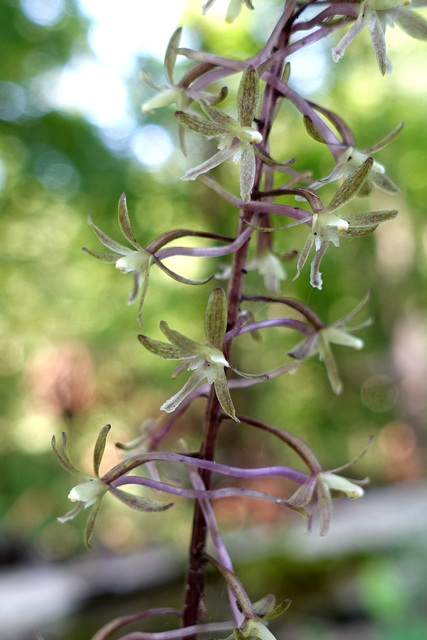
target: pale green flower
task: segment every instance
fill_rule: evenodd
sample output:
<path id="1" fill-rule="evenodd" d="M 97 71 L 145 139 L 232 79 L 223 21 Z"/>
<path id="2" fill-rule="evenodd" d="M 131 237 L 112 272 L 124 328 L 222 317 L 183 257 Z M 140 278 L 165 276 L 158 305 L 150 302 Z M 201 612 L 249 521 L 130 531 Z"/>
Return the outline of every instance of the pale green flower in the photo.
<path id="1" fill-rule="evenodd" d="M 354 327 L 347 327 L 347 323 L 360 313 L 367 303 L 369 298 L 369 292 L 362 301 L 358 304 L 354 310 L 342 318 L 327 326 L 320 328 L 313 328 L 313 331 L 294 347 L 288 354 L 289 355 L 299 360 L 306 360 L 318 354 L 320 361 L 324 362 L 330 384 L 334 393 L 339 394 L 342 392 L 343 386 L 331 348 L 331 344 L 349 347 L 358 350 L 362 349 L 364 345 L 363 341 L 352 334 L 355 331 L 370 325 L 370 319 Z"/>
<path id="2" fill-rule="evenodd" d="M 377 143 L 365 149 L 359 149 L 354 146 L 345 146 L 338 156 L 336 166 L 329 175 L 309 185 L 308 188 L 315 189 L 332 182 L 341 178 L 347 178 L 372 155 L 386 147 L 403 129 L 404 122 L 401 122 L 398 126 Z M 386 193 L 390 195 L 396 195 L 400 190 L 387 175 L 385 167 L 373 159 L 372 167 L 363 184 L 357 193 L 357 196 L 368 196 L 372 191 L 374 186 Z M 323 138 L 314 126 L 310 119 L 304 117 L 304 123 L 309 134 L 318 141 L 325 143 Z"/>
<path id="3" fill-rule="evenodd" d="M 349 175 L 335 194 L 327 207 L 313 213 L 310 231 L 299 257 L 295 279 L 299 276 L 301 271 L 304 266 L 314 245 L 315 255 L 311 263 L 310 282 L 313 287 L 322 289 L 322 277 L 320 271 L 320 264 L 331 242 L 337 248 L 342 236 L 349 237 L 358 237 L 372 233 L 381 222 L 394 218 L 397 214 L 397 210 L 388 210 L 372 211 L 361 213 L 342 213 L 339 217 L 335 212 L 350 201 L 360 191 L 371 170 L 373 163 L 373 157 L 368 157 L 356 170 Z"/>
<path id="4" fill-rule="evenodd" d="M 310 531 L 313 515 L 317 510 L 320 518 L 320 536 L 326 535 L 329 530 L 331 521 L 333 508 L 332 503 L 333 498 L 338 498 L 343 495 L 350 499 L 358 499 L 364 495 L 363 485 L 367 483 L 368 479 L 360 480 L 351 480 L 338 475 L 337 472 L 344 470 L 359 460 L 366 452 L 372 443 L 371 437 L 368 444 L 363 451 L 352 460 L 346 464 L 338 468 L 328 471 L 319 471 L 310 476 L 307 481 L 298 488 L 291 497 L 288 502 L 295 507 L 300 508 L 311 508 L 311 515 L 309 521 L 309 529 Z"/>
<path id="5" fill-rule="evenodd" d="M 162 405 L 161 409 L 169 413 L 174 411 L 185 399 L 194 390 L 206 379 L 208 383 L 214 385 L 217 397 L 225 413 L 238 422 L 228 387 L 224 369 L 230 366 L 222 351 L 227 322 L 227 305 L 225 295 L 222 289 L 218 288 L 211 293 L 207 304 L 205 318 L 205 332 L 208 343 L 204 344 L 199 343 L 170 328 L 165 321 L 161 321 L 160 329 L 169 341 L 170 344 L 156 340 L 144 335 L 137 336 L 145 348 L 161 358 L 173 360 L 184 360 L 182 364 L 177 367 L 172 377 L 174 378 L 186 368 L 192 372 L 190 377 L 184 386 L 171 398 Z"/>
<path id="6" fill-rule="evenodd" d="M 243 75 L 239 88 L 237 100 L 238 119 L 233 118 L 204 100 L 200 100 L 200 105 L 207 118 L 177 110 L 175 115 L 181 124 L 193 131 L 208 138 L 219 138 L 218 153 L 199 165 L 187 171 L 182 180 L 194 180 L 199 176 L 214 168 L 232 156 L 235 163 L 240 162 L 240 191 L 242 199 L 246 202 L 250 200 L 252 190 L 255 178 L 255 154 L 260 153 L 254 146 L 262 141 L 262 135 L 252 125 L 258 109 L 259 99 L 259 79 L 254 67 L 249 67 Z"/>

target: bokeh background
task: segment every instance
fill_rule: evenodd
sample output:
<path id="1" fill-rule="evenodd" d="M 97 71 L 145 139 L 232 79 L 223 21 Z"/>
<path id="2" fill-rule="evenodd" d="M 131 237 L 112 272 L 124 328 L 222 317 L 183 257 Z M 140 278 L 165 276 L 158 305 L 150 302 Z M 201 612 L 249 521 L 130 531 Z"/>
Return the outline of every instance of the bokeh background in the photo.
<path id="1" fill-rule="evenodd" d="M 46 640 L 85 640 L 112 617 L 150 606 L 180 606 L 192 504 L 181 502 L 165 514 L 134 513 L 107 496 L 90 553 L 83 546 L 84 516 L 62 526 L 55 519 L 69 509 L 67 494 L 76 481 L 61 470 L 50 449 L 51 436 L 66 430 L 76 465 L 90 474 L 93 442 L 104 423 L 114 427 L 104 460 L 106 467 L 121 459 L 113 444 L 134 439 L 158 413 L 158 406 L 177 389 L 169 364 L 146 354 L 137 341 L 136 307 L 126 306 L 131 278 L 81 252 L 82 246 L 103 250 L 87 222 L 89 214 L 106 233 L 121 242 L 116 213 L 119 194 L 126 192 L 134 229 L 143 246 L 165 230 L 182 227 L 234 233 L 234 212 L 201 184 L 180 182 L 183 172 L 215 147 L 189 135 L 189 158 L 179 151 L 172 107 L 144 116 L 140 105 L 154 93 L 141 82 L 140 69 L 148 70 L 159 85 L 165 84 L 162 60 L 167 41 L 178 24 L 185 24 L 183 43 L 243 59 L 257 51 L 280 11 L 280 1 L 256 2 L 256 14 L 245 10 L 233 26 L 223 22 L 227 3 L 219 0 L 204 18 L 199 0 L 122 0 L 119 4 L 97 0 L 0 0 L 0 254 L 2 259 L 0 317 L 0 636 L 6 640 L 28 640 L 40 629 Z M 356 211 L 397 207 L 400 217 L 381 226 L 373 236 L 331 247 L 323 265 L 325 287 L 321 293 L 309 288 L 307 270 L 293 285 L 294 263 L 281 293 L 299 297 L 329 322 L 349 313 L 372 286 L 372 296 L 362 319 L 371 316 L 374 324 L 359 333 L 366 343 L 363 352 L 334 349 L 345 386 L 342 396 L 333 396 L 321 362 L 307 361 L 298 373 L 234 395 L 237 409 L 305 437 L 327 469 L 343 464 L 362 449 L 372 433 L 375 444 L 349 475 L 372 478 L 367 497 L 355 504 L 338 501 L 332 534 L 323 540 L 305 534 L 304 524 L 270 506 L 242 501 L 217 504 L 217 512 L 236 557 L 238 571 L 254 600 L 271 591 L 294 604 L 274 628 L 279 639 L 416 640 L 426 637 L 426 557 L 427 491 L 425 483 L 427 392 L 427 221 L 426 43 L 413 41 L 397 28 L 386 33 L 394 74 L 380 77 L 367 33 L 360 35 L 337 66 L 329 58 L 334 36 L 291 57 L 291 86 L 309 98 L 339 112 L 353 130 L 360 148 L 371 146 L 405 119 L 402 134 L 376 157 L 403 191 L 393 198 L 377 192 L 353 205 Z M 144 310 L 144 332 L 157 338 L 160 318 L 196 339 L 203 340 L 203 312 L 212 284 L 199 288 L 178 284 L 153 268 Z M 283 160 L 295 155 L 297 169 L 311 169 L 316 179 L 330 172 L 333 162 L 322 145 L 307 137 L 297 110 L 284 102 L 279 115 L 273 155 Z M 220 437 L 219 458 L 236 465 L 296 462 L 266 436 L 227 423 Z M 235 347 L 239 369 L 256 372 L 282 364 L 298 338 L 289 331 L 271 330 L 260 344 L 246 337 Z M 163 446 L 175 447 L 178 434 L 197 449 L 203 403 L 199 400 Z M 168 264 L 187 277 L 201 278 L 221 269 L 217 261 L 180 259 Z M 299 227 L 275 236 L 277 249 L 301 248 L 307 231 Z M 225 594 L 213 573 L 208 580 L 214 615 L 227 617 Z M 237 170 L 229 163 L 215 171 L 231 192 L 237 192 Z M 261 278 L 255 273 L 248 274 L 247 293 L 264 292 Z M 237 78 L 228 79 L 230 94 L 223 106 L 232 114 Z M 283 310 L 251 306 L 257 318 Z M 179 57 L 178 77 L 191 63 Z M 271 481 L 264 490 L 281 490 Z"/>

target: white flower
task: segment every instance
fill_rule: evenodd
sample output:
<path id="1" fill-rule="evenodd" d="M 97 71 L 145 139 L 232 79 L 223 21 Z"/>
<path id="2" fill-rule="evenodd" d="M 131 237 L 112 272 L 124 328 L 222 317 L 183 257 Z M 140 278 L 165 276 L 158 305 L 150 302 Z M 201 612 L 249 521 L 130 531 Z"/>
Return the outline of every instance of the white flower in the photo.
<path id="1" fill-rule="evenodd" d="M 84 508 L 87 508 L 93 505 L 97 501 L 102 498 L 104 494 L 108 489 L 109 487 L 98 478 L 90 478 L 87 480 L 83 481 L 71 489 L 68 497 L 70 501 L 83 503 Z"/>

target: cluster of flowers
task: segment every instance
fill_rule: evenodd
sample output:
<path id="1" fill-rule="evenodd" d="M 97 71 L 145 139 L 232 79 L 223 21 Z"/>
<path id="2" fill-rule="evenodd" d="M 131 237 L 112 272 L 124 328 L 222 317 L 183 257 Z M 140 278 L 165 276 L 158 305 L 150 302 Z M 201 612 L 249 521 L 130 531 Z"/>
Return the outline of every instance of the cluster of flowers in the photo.
<path id="1" fill-rule="evenodd" d="M 182 180 L 199 179 L 243 213 L 235 237 L 184 229 L 169 231 L 143 245 L 137 239 L 130 220 L 125 193 L 119 198 L 118 225 L 130 247 L 109 237 L 89 219 L 96 236 L 109 252 L 84 250 L 97 259 L 115 265 L 120 272 L 133 274 L 134 284 L 128 303 L 139 300 L 138 321 L 142 325 L 142 312 L 153 264 L 179 283 L 202 286 L 215 277 L 222 281 L 232 276 L 230 266 L 204 280 L 189 280 L 167 267 L 163 260 L 178 255 L 215 259 L 238 253 L 255 234 L 257 238 L 256 254 L 245 262 L 244 271 L 258 269 L 271 296 L 240 296 L 240 302 L 275 302 L 299 312 L 301 319 L 284 315 L 256 321 L 250 310 L 239 311 L 236 321 L 228 328 L 227 298 L 222 288 L 214 288 L 208 299 L 204 320 L 206 342 L 200 343 L 173 329 L 162 319 L 159 327 L 167 342 L 142 334 L 137 337 L 144 348 L 161 359 L 181 361 L 172 374 L 173 380 L 186 369 L 191 373 L 184 385 L 160 407 L 172 416 L 159 432 L 146 437 L 145 450 L 129 451 L 124 460 L 101 477 L 100 466 L 110 426 L 102 428 L 93 452 L 94 478 L 78 472 L 70 457 L 64 433 L 61 448 L 52 442 L 56 456 L 63 467 L 82 481 L 70 491 L 69 498 L 78 505 L 59 520 L 64 523 L 84 509 L 90 508 L 85 537 L 88 547 L 104 496 L 109 493 L 131 507 L 145 511 L 164 511 L 173 505 L 139 497 L 118 488 L 130 484 L 197 500 L 218 556 L 219 561 L 205 554 L 206 560 L 220 571 L 229 589 L 233 621 L 180 628 L 180 637 L 231 629 L 229 639 L 258 638 L 269 640 L 273 637 L 264 623 L 287 610 L 288 600 L 277 607 L 271 595 L 252 605 L 236 575 L 218 530 L 211 499 L 243 495 L 275 502 L 309 517 L 309 527 L 315 512 L 320 515 L 320 534 L 325 536 L 330 526 L 333 498 L 342 495 L 352 498 L 362 497 L 364 481 L 351 481 L 337 474 L 349 465 L 326 471 L 306 444 L 297 436 L 237 413 L 229 390 L 254 385 L 299 367 L 306 360 L 317 355 L 324 364 L 333 391 L 339 395 L 343 387 L 331 348 L 332 344 L 361 349 L 364 342 L 352 333 L 368 325 L 369 320 L 349 328 L 348 323 L 365 308 L 369 295 L 349 314 L 328 325 L 307 305 L 280 296 L 280 284 L 287 276 L 283 265 L 297 257 L 295 279 L 300 276 L 314 248 L 310 272 L 310 285 L 322 290 L 321 262 L 330 244 L 339 247 L 341 239 L 370 235 L 380 224 L 397 216 L 396 209 L 355 212 L 346 205 L 376 188 L 393 196 L 400 191 L 373 156 L 401 133 L 403 122 L 377 143 L 366 149 L 359 149 L 347 124 L 336 114 L 310 102 L 289 88 L 289 64 L 280 75 L 271 70 L 292 52 L 354 21 L 331 55 L 337 62 L 353 40 L 367 25 L 381 74 L 391 72 L 391 64 L 386 55 L 385 30 L 396 23 L 415 38 L 427 39 L 427 23 L 409 7 L 409 0 L 365 0 L 361 2 L 333 3 L 309 21 L 299 20 L 302 11 L 295 1 L 286 2 L 284 12 L 265 47 L 246 63 L 180 48 L 181 28 L 176 30 L 167 47 L 164 66 L 169 87 L 158 87 L 144 71 L 143 80 L 158 94 L 142 106 L 146 115 L 161 107 L 174 104 L 182 151 L 187 152 L 186 130 L 218 142 L 215 154 L 185 172 Z M 208 396 L 212 388 L 222 412 L 221 420 L 231 418 L 264 430 L 295 450 L 309 470 L 305 472 L 286 467 L 237 468 L 181 453 L 159 453 L 156 446 L 195 397 Z M 311 182 L 306 173 L 294 170 L 292 160 L 275 160 L 269 154 L 268 137 L 273 119 L 273 100 L 261 102 L 261 82 L 265 83 L 265 93 L 290 101 L 298 109 L 309 136 L 329 150 L 336 164 L 330 174 Z M 273 326 L 294 330 L 302 335 L 282 366 L 259 374 L 243 373 L 231 364 L 231 341 L 247 333 L 257 334 Z M 289 498 L 241 488 L 211 489 L 205 486 L 197 469 L 235 477 L 283 476 L 299 486 Z M 275 251 L 273 244 L 274 233 L 304 223 L 309 231 L 301 250 Z M 230 159 L 240 164 L 239 196 L 231 195 L 208 173 Z M 218 106 L 228 95 L 226 86 L 215 92 L 206 90 L 228 75 L 241 73 L 234 118 Z M 169 482 L 156 467 L 157 462 L 181 464 L 187 471 L 191 487 Z M 177 82 L 174 75 L 178 54 L 195 61 L 195 65 Z M 276 47 L 286 23 L 294 34 L 307 29 L 305 38 Z M 172 241 L 190 236 L 208 239 L 209 247 L 177 246 Z M 252 10 L 252 0 L 230 0 L 227 21 L 235 19 L 243 5 Z M 341 180 L 326 206 L 318 192 L 323 186 Z M 274 198 L 289 194 L 308 207 L 277 203 Z M 280 188 L 273 188 L 272 172 L 287 173 L 288 179 Z M 293 220 L 281 226 L 270 226 L 270 217 L 277 215 Z M 261 167 L 268 169 L 264 191 L 259 190 Z M 147 470 L 146 476 L 128 474 L 138 466 Z M 97 638 L 108 638 L 110 627 L 98 633 Z M 163 609 L 155 613 L 179 615 L 178 611 Z M 412 7 L 426 6 L 425 0 L 413 0 Z M 208 0 L 203 8 L 206 13 L 215 0 Z M 240 377 L 229 379 L 230 370 Z"/>

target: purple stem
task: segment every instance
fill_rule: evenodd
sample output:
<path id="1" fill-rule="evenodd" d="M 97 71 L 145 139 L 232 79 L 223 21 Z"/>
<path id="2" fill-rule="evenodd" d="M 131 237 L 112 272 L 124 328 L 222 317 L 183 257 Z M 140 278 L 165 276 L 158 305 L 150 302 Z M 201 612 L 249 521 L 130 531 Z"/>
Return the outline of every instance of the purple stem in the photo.
<path id="1" fill-rule="evenodd" d="M 212 461 L 200 459 L 191 456 L 170 452 L 151 452 L 136 455 L 121 462 L 110 470 L 101 478 L 103 482 L 109 484 L 114 482 L 121 478 L 124 474 L 150 461 L 179 463 L 189 467 L 195 467 L 228 476 L 246 478 L 253 478 L 269 476 L 278 476 L 287 478 L 300 484 L 304 482 L 307 478 L 307 474 L 297 470 L 283 466 L 275 466 L 255 468 L 244 468 L 225 465 Z M 279 431 L 270 426 L 269 430 L 277 435 L 275 431 Z M 301 442 L 300 439 L 295 436 L 293 437 Z M 243 418 L 248 422 L 250 418 Z M 302 457 L 305 462 L 305 456 Z"/>
<path id="2" fill-rule="evenodd" d="M 215 623 L 198 624 L 187 626 L 183 628 L 162 632 L 157 632 L 153 633 L 147 632 L 134 632 L 121 637 L 119 640 L 173 640 L 185 637 L 196 635 L 200 633 L 212 633 L 232 630 L 234 627 L 234 622 L 232 619 L 231 621 Z"/>

